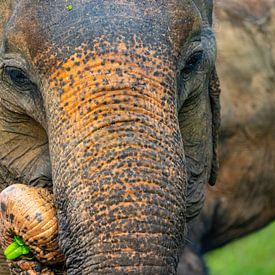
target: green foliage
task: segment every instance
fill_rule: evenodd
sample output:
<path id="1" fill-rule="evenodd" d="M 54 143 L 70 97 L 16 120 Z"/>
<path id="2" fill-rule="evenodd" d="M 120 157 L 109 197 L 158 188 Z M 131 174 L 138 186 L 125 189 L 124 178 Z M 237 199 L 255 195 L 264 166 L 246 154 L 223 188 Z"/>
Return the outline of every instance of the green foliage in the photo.
<path id="1" fill-rule="evenodd" d="M 73 10 L 73 6 L 72 5 L 68 5 L 67 8 L 68 11 L 72 11 Z"/>
<path id="2" fill-rule="evenodd" d="M 210 270 L 210 275 L 259 275 L 275 275 L 275 222 L 264 229 L 249 236 L 234 242 L 224 247 L 207 254 L 205 257 Z"/>
<path id="3" fill-rule="evenodd" d="M 4 256 L 9 260 L 14 260 L 22 256 L 22 255 L 26 255 L 30 253 L 30 251 L 23 241 L 19 236 L 14 236 L 13 241 L 5 250 L 4 252 Z"/>

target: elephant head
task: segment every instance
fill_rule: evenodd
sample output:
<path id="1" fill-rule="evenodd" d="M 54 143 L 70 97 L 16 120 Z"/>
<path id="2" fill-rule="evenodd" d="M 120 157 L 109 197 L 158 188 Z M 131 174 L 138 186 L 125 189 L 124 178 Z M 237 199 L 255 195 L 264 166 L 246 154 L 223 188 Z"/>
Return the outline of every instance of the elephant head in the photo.
<path id="1" fill-rule="evenodd" d="M 178 0 L 166 1 L 98 1 L 72 1 L 69 7 L 67 1 L 6 1 L 1 11 L 1 41 L 0 65 L 1 71 L 0 94 L 0 165 L 13 179 L 34 186 L 46 187 L 53 190 L 59 225 L 60 247 L 66 258 L 66 267 L 68 274 L 175 274 L 179 249 L 183 242 L 186 220 L 196 215 L 203 204 L 205 183 L 214 181 L 216 170 L 215 146 L 219 115 L 218 89 L 208 87 L 217 81 L 214 66 L 216 55 L 216 46 L 211 24 L 212 2 Z"/>

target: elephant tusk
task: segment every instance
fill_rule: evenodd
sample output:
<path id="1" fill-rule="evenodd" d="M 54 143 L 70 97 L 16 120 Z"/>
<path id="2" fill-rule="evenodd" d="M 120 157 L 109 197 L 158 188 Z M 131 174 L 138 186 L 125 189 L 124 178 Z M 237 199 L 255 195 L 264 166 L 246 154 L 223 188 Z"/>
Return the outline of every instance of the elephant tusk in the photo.
<path id="1" fill-rule="evenodd" d="M 58 240 L 58 221 L 56 215 L 56 210 L 53 201 L 53 197 L 46 189 L 42 188 L 33 187 L 21 184 L 16 184 L 10 186 L 2 191 L 0 195 L 0 243 L 3 248 L 6 248 L 4 254 L 8 260 L 15 260 L 21 257 L 21 260 L 32 260 L 34 259 L 46 265 L 52 265 L 64 262 L 64 255 L 59 251 Z M 30 254 L 33 258 L 28 257 Z"/>

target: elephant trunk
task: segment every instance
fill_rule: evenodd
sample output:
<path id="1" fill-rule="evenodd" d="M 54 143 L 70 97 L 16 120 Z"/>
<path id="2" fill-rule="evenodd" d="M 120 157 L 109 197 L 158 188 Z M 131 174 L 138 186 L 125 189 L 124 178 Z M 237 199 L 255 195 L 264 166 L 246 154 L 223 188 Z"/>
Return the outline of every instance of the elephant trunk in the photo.
<path id="1" fill-rule="evenodd" d="M 65 255 L 68 274 L 174 274 L 176 270 L 178 249 L 182 242 L 184 230 L 186 174 L 183 147 L 179 128 L 175 103 L 175 78 L 170 62 L 161 60 L 155 52 L 137 47 L 129 54 L 125 54 L 125 46 L 119 44 L 115 53 L 106 53 L 99 55 L 97 51 L 83 54 L 78 53 L 72 56 L 55 71 L 51 78 L 51 95 L 48 99 L 49 129 L 49 140 L 53 171 L 54 189 L 60 224 L 60 243 L 62 251 Z"/>

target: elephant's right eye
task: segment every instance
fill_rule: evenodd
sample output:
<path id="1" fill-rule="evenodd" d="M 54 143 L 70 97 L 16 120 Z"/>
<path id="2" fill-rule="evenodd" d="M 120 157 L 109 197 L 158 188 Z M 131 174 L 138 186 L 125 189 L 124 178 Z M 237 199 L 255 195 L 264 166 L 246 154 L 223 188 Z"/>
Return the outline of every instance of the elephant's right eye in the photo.
<path id="1" fill-rule="evenodd" d="M 25 73 L 20 69 L 14 67 L 10 67 L 8 66 L 4 68 L 3 73 L 3 79 L 9 83 L 15 86 L 20 90 L 28 90 L 32 87 L 32 83 L 31 81 Z"/>
<path id="2" fill-rule="evenodd" d="M 193 53 L 189 59 L 187 61 L 184 68 L 182 73 L 186 76 L 188 75 L 197 69 L 202 60 L 204 55 L 203 56 L 203 51 L 199 51 L 194 53 Z"/>

